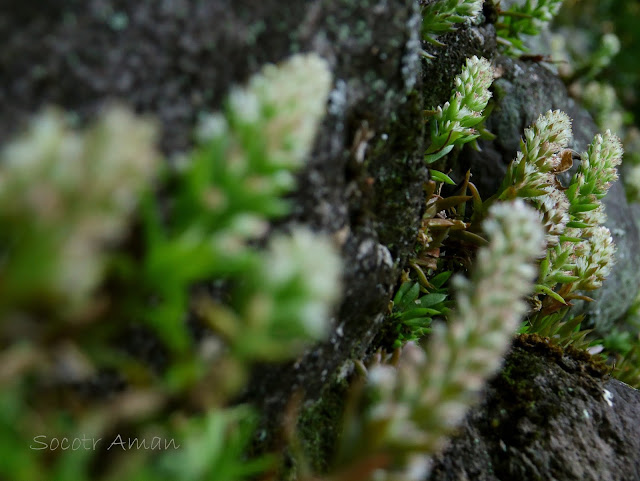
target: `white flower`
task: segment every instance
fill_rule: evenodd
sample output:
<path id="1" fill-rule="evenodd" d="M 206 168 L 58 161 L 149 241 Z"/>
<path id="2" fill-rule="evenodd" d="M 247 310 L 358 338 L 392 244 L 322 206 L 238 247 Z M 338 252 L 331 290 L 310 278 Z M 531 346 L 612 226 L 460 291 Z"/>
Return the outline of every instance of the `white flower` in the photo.
<path id="1" fill-rule="evenodd" d="M 546 188 L 547 194 L 534 198 L 534 202 L 540 212 L 542 213 L 544 225 L 547 232 L 547 245 L 550 246 L 556 245 L 559 241 L 558 236 L 563 234 L 570 219 L 569 214 L 569 202 L 565 194 L 552 185 Z"/>
<path id="2" fill-rule="evenodd" d="M 375 374 L 370 383 L 380 385 L 382 399 L 379 406 L 375 406 L 375 413 L 384 413 L 394 425 L 412 426 L 403 432 L 390 433 L 386 443 L 425 454 L 435 452 L 443 447 L 447 437 L 462 419 L 485 381 L 498 367 L 521 318 L 527 308 L 523 298 L 533 290 L 532 281 L 535 275 L 534 260 L 543 251 L 544 233 L 538 212 L 520 200 L 510 203 L 498 203 L 492 207 L 484 226 L 490 243 L 479 250 L 470 279 L 454 278 L 457 295 L 456 309 L 446 327 L 440 323 L 434 327 L 426 352 L 426 363 L 423 355 L 401 355 L 396 377 L 392 379 L 387 370 Z"/>
<path id="3" fill-rule="evenodd" d="M 220 113 L 215 113 L 213 114 L 208 114 L 202 117 L 196 129 L 196 137 L 201 142 L 205 142 L 212 139 L 227 136 L 229 131 L 229 127 L 226 118 Z"/>
<path id="4" fill-rule="evenodd" d="M 292 313 L 303 330 L 311 339 L 320 339 L 326 334 L 331 310 L 340 297 L 342 264 L 341 259 L 329 238 L 314 233 L 307 229 L 298 228 L 290 235 L 277 235 L 271 241 L 260 273 L 265 292 L 269 292 L 280 297 L 293 295 L 289 292 L 294 285 L 298 294 L 292 300 Z M 277 324 L 280 319 L 276 316 L 270 321 Z"/>
<path id="5" fill-rule="evenodd" d="M 544 115 L 540 115 L 533 125 L 529 128 L 525 129 L 524 136 L 524 141 L 521 142 L 521 149 L 528 163 L 535 164 L 541 172 L 546 172 L 553 171 L 557 164 L 557 160 L 553 155 L 567 147 L 572 137 L 571 125 L 571 121 L 565 113 L 559 110 L 553 111 L 549 110 Z"/>
<path id="6" fill-rule="evenodd" d="M 331 70 L 327 62 L 316 54 L 307 54 L 303 55 L 295 55 L 279 65 L 266 65 L 260 74 L 253 77 L 247 89 L 256 95 L 265 112 L 271 112 L 266 120 L 264 135 L 267 142 L 268 154 L 284 165 L 295 166 L 305 160 L 313 143 L 319 124 L 325 113 L 327 100 L 332 84 Z"/>
<path id="7" fill-rule="evenodd" d="M 599 226 L 586 229 L 582 233 L 586 237 L 585 241 L 576 246 L 576 258 L 574 259 L 575 267 L 575 275 L 580 277 L 577 287 L 579 289 L 592 290 L 601 287 L 602 283 L 611 272 L 612 267 L 615 261 L 615 246 L 609 229 L 603 226 Z"/>
<path id="8" fill-rule="evenodd" d="M 234 113 L 234 117 L 242 123 L 253 124 L 258 122 L 261 117 L 261 104 L 255 92 L 239 87 L 232 88 L 232 90 L 228 98 L 229 108 Z"/>
<path id="9" fill-rule="evenodd" d="M 623 151 L 621 140 L 608 129 L 603 135 L 597 134 L 586 152 L 581 155 L 582 162 L 581 171 L 588 180 L 586 181 L 595 180 L 596 186 L 596 195 L 600 197 L 604 196 L 613 182 L 618 179 L 617 168 L 622 161 Z"/>
<path id="10" fill-rule="evenodd" d="M 42 248 L 46 250 L 50 268 L 42 267 L 39 287 L 47 294 L 66 301 L 70 310 L 81 306 L 101 279 L 108 246 L 122 239 L 127 232 L 131 215 L 137 206 L 139 196 L 150 184 L 157 166 L 159 156 L 154 148 L 156 129 L 154 123 L 138 118 L 124 107 L 114 106 L 104 111 L 90 128 L 80 133 L 69 129 L 61 113 L 53 110 L 46 111 L 35 118 L 25 135 L 8 144 L 0 153 L 0 209 L 6 217 L 18 216 L 23 219 L 23 226 L 29 225 L 29 234 L 43 239 Z"/>

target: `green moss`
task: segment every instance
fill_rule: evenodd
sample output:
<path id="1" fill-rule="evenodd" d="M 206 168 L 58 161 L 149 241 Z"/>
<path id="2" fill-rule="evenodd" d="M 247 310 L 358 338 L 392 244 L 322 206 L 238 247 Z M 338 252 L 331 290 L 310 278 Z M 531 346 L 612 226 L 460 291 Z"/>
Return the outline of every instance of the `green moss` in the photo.
<path id="1" fill-rule="evenodd" d="M 306 462 L 310 464 L 310 468 L 316 473 L 323 473 L 327 472 L 333 459 L 341 430 L 343 414 L 347 392 L 347 383 L 343 380 L 337 380 L 329 384 L 318 401 L 304 407 L 298 419 L 297 431 Z M 297 469 L 293 465 L 292 470 Z"/>
<path id="2" fill-rule="evenodd" d="M 492 383 L 495 394 L 491 401 L 490 412 L 494 415 L 489 419 L 487 427 L 503 440 L 512 439 L 513 424 L 526 417 L 534 426 L 546 426 L 553 417 L 561 415 L 562 403 L 575 394 L 571 388 L 561 389 L 555 388 L 552 393 L 545 391 L 546 385 L 538 379 L 548 376 L 548 365 L 549 361 L 567 371 L 578 371 L 589 378 L 596 377 L 603 377 L 608 369 L 598 358 L 594 358 L 585 351 L 570 347 L 563 349 L 544 338 L 534 334 L 522 334 L 515 339 L 512 350 L 506 360 L 504 367 Z M 509 445 L 516 445 L 533 442 L 534 437 L 525 441 L 518 439 L 511 440 Z"/>
<path id="3" fill-rule="evenodd" d="M 567 363 L 560 362 L 564 357 L 577 362 L 578 369 L 596 378 L 602 378 L 608 375 L 610 371 L 610 367 L 599 357 L 593 356 L 585 350 L 575 348 L 569 344 L 565 349 L 553 343 L 550 339 L 534 334 L 521 334 L 516 340 L 515 345 L 524 347 L 530 351 L 532 350 L 542 357 L 546 357 L 561 365 L 567 371 Z"/>
<path id="4" fill-rule="evenodd" d="M 388 246 L 394 259 L 398 253 L 408 255 L 415 242 L 419 220 L 424 204 L 420 193 L 422 186 L 416 179 L 427 179 L 427 172 L 422 162 L 421 155 L 424 128 L 421 112 L 423 108 L 422 95 L 415 91 L 408 95 L 406 103 L 395 119 L 391 119 L 384 127 L 371 148 L 367 169 L 376 184 L 376 189 L 384 193 L 373 200 L 370 210 L 380 219 L 395 219 L 394 222 L 382 222 L 378 223 L 380 242 Z M 409 158 L 394 156 L 394 152 L 409 152 L 417 151 L 417 156 Z M 406 259 L 402 258 L 398 265 L 403 265 Z M 406 226 L 417 226 L 412 229 Z M 403 245 L 398 245 L 398 241 Z"/>

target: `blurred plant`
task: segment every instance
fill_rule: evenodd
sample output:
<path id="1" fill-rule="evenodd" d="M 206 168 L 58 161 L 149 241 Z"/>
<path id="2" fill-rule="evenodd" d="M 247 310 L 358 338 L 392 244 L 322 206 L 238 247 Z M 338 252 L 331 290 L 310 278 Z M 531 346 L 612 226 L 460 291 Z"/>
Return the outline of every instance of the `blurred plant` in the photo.
<path id="1" fill-rule="evenodd" d="M 375 473 L 375 479 L 411 480 L 425 478 L 428 467 L 426 457 L 440 451 L 470 405 L 474 402 L 484 382 L 498 367 L 522 316 L 528 310 L 522 298 L 531 291 L 535 272 L 533 261 L 543 247 L 543 233 L 538 214 L 521 201 L 496 204 L 483 224 L 490 243 L 478 251 L 477 261 L 470 279 L 456 277 L 453 282 L 457 292 L 456 308 L 450 317 L 447 329 L 442 324 L 435 327 L 424 352 L 413 343 L 406 346 L 396 367 L 381 364 L 370 369 L 367 379 L 366 395 L 367 403 L 362 420 L 347 420 L 343 449 L 350 451 L 357 447 L 366 457 L 386 452 L 389 460 L 383 471 Z"/>
<path id="2" fill-rule="evenodd" d="M 532 261 L 539 255 L 544 245 L 539 216 L 521 202 L 501 203 L 491 208 L 488 217 L 482 225 L 490 243 L 478 250 L 474 269 L 469 280 L 459 276 L 454 278 L 453 285 L 456 291 L 456 307 L 449 321 L 449 329 L 437 325 L 426 349 L 431 369 L 425 374 L 428 391 L 422 393 L 421 399 L 433 403 L 432 409 L 420 409 L 419 422 L 442 426 L 442 422 L 457 424 L 463 413 L 459 411 L 460 404 L 468 404 L 482 386 L 484 379 L 497 368 L 521 317 L 526 311 L 526 306 L 522 299 L 531 290 L 534 273 Z M 451 417 L 445 413 L 458 413 Z"/>
<path id="3" fill-rule="evenodd" d="M 621 167 L 622 173 L 622 179 L 629 202 L 640 202 L 640 129 L 634 126 L 625 129 L 624 136 L 625 156 L 624 161 Z"/>
<path id="4" fill-rule="evenodd" d="M 123 107 L 108 108 L 94 125 L 82 133 L 72 131 L 67 125 L 61 112 L 49 110 L 37 116 L 23 136 L 7 144 L 0 152 L 0 249 L 2 261 L 0 265 L 0 314 L 6 322 L 19 311 L 53 307 L 60 310 L 62 315 L 78 315 L 87 307 L 96 288 L 101 281 L 110 252 L 127 234 L 132 215 L 137 206 L 140 194 L 147 189 L 158 167 L 159 157 L 153 146 L 156 131 L 151 121 L 138 119 Z"/>
<path id="5" fill-rule="evenodd" d="M 127 475 L 132 479 L 143 481 L 168 480 L 198 481 L 202 480 L 231 481 L 250 480 L 270 469 L 275 465 L 275 460 L 271 455 L 253 459 L 247 459 L 247 453 L 258 419 L 254 412 L 246 406 L 211 411 L 201 416 L 195 416 L 185 420 L 171 433 L 172 439 L 181 439 L 183 443 L 178 450 L 167 451 L 153 463 L 137 466 Z"/>
<path id="6" fill-rule="evenodd" d="M 582 104 L 592 115 L 597 124 L 600 129 L 608 129 L 613 132 L 623 134 L 625 130 L 625 126 L 624 113 L 618 99 L 614 88 L 610 85 L 605 83 L 594 81 L 587 82 L 577 93 L 577 86 L 572 89 L 572 93 L 580 99 Z"/>
<path id="7" fill-rule="evenodd" d="M 624 326 L 624 330 L 619 328 L 615 327 L 602 339 L 600 339 L 595 347 L 602 356 L 612 364 L 612 375 L 619 380 L 624 382 L 637 389 L 640 389 L 640 294 L 638 294 L 634 302 L 625 315 L 622 321 L 619 325 Z"/>
<path id="8" fill-rule="evenodd" d="M 331 84 L 331 76 L 326 62 L 315 55 L 299 55 L 278 67 L 269 65 L 251 79 L 247 88 L 235 88 L 230 95 L 225 115 L 215 114 L 205 119 L 199 130 L 202 143 L 195 149 L 183 170 L 175 181 L 174 201 L 167 220 L 160 216 L 161 208 L 153 198 L 148 198 L 144 212 L 147 252 L 140 266 L 128 266 L 125 272 L 128 281 L 153 293 L 153 304 L 137 294 L 131 302 L 139 316 L 151 324 L 170 348 L 183 353 L 188 345 L 188 335 L 183 326 L 183 319 L 188 307 L 188 288 L 196 282 L 212 278 L 254 274 L 267 274 L 265 286 L 269 285 L 269 277 L 286 274 L 265 271 L 255 249 L 246 243 L 264 235 L 268 227 L 267 221 L 289 211 L 288 202 L 281 196 L 294 188 L 293 171 L 300 168 L 312 145 L 317 126 L 322 117 Z M 330 255 L 324 240 L 307 235 L 309 252 L 317 248 Z M 289 328 L 271 326 L 272 331 L 294 330 L 290 313 L 283 318 L 273 317 L 272 321 L 281 322 Z M 327 283 L 336 278 L 335 262 L 327 261 Z M 325 329 L 310 325 L 306 337 L 314 339 Z M 248 305 L 259 301 L 246 298 L 246 291 L 242 303 Z M 302 292 L 289 289 L 290 296 L 298 296 Z M 298 317 L 299 328 L 304 332 L 303 318 Z M 283 300 L 283 306 L 295 300 Z"/>
<path id="9" fill-rule="evenodd" d="M 553 57 L 564 59 L 558 71 L 568 85 L 570 93 L 591 113 L 599 128 L 603 130 L 608 129 L 625 139 L 630 116 L 624 109 L 613 86 L 606 81 L 598 80 L 620 50 L 620 41 L 614 33 L 607 33 L 601 36 L 598 45 L 591 50 L 574 50 L 574 43 L 569 43 L 562 33 L 554 33 L 551 41 Z"/>
<path id="10" fill-rule="evenodd" d="M 607 33 L 601 37 L 599 45 L 591 55 L 582 59 L 582 64 L 578 64 L 573 76 L 579 78 L 583 81 L 587 81 L 593 79 L 607 68 L 611 63 L 613 59 L 620 51 L 621 46 L 619 38 L 613 33 Z"/>
<path id="11" fill-rule="evenodd" d="M 570 87 L 572 93 L 589 111 L 600 128 L 610 130 L 622 136 L 625 153 L 624 162 L 622 166 L 622 178 L 629 202 L 638 201 L 640 197 L 640 136 L 637 128 L 630 126 L 631 114 L 624 110 L 613 86 L 607 83 L 593 80 L 586 83 L 584 77 L 576 76 L 576 79 Z"/>
<path id="12" fill-rule="evenodd" d="M 640 111 L 635 93 L 640 85 L 640 77 L 637 70 L 637 51 L 640 46 L 636 34 L 640 10 L 635 2 L 622 2 L 586 0 L 566 0 L 555 22 L 551 44 L 553 57 L 565 59 L 557 71 L 568 85 L 570 93 L 589 110 L 601 130 L 610 129 L 622 139 L 625 152 L 625 158 L 621 168 L 623 181 L 629 201 L 640 201 L 640 145 L 636 120 Z"/>
<path id="13" fill-rule="evenodd" d="M 473 21 L 481 11 L 484 0 L 436 0 L 422 5 L 422 13 L 423 17 L 422 30 L 423 38 L 427 41 L 438 46 L 445 46 L 436 39 L 438 35 L 456 30 L 454 25 L 462 23 L 468 23 Z M 426 56 L 432 58 L 433 57 L 425 52 Z"/>
<path id="14" fill-rule="evenodd" d="M 558 12 L 562 4 L 563 0 L 527 0 L 521 5 L 516 3 L 507 10 L 499 10 L 498 14 L 502 17 L 500 22 L 496 24 L 497 41 L 503 46 L 507 55 L 518 56 L 528 51 L 522 35 L 537 36 L 541 31 L 553 18 Z"/>
<path id="15" fill-rule="evenodd" d="M 308 344 L 325 338 L 328 333 L 330 310 L 339 298 L 341 290 L 340 276 L 341 264 L 333 246 L 328 239 L 315 235 L 307 229 L 298 228 L 289 235 L 279 235 L 271 239 L 269 247 L 256 265 L 245 273 L 246 279 L 234 294 L 231 302 L 233 310 L 206 301 L 200 305 L 200 314 L 215 331 L 221 334 L 229 343 L 234 355 L 246 360 L 282 361 L 301 351 Z"/>
<path id="16" fill-rule="evenodd" d="M 630 348 L 626 353 L 620 356 L 617 356 L 614 366 L 614 376 L 619 380 L 637 389 L 640 389 L 640 339 L 637 334 Z M 611 352 L 616 353 L 613 350 Z"/>
<path id="17" fill-rule="evenodd" d="M 425 162 L 431 163 L 448 154 L 453 148 L 475 140 L 480 134 L 474 127 L 484 120 L 483 113 L 491 96 L 489 89 L 493 81 L 494 72 L 488 60 L 474 56 L 467 60 L 460 74 L 455 77 L 455 85 L 450 100 L 429 113 L 433 117 L 430 122 L 431 144 L 425 154 Z"/>
<path id="18" fill-rule="evenodd" d="M 640 15 L 640 6 L 635 2 L 627 2 L 615 0 L 566 0 L 554 24 L 554 32 L 569 40 L 565 42 L 569 59 L 573 68 L 585 72 L 589 71 L 589 64 L 599 65 L 603 64 L 593 57 L 599 51 L 605 53 L 604 59 L 613 57 L 608 52 L 615 54 L 615 61 L 608 64 L 598 72 L 593 80 L 611 85 L 615 88 L 619 100 L 624 111 L 628 112 L 631 118 L 639 118 L 639 107 L 637 93 L 640 82 L 637 66 L 637 54 L 640 44 L 637 33 L 637 26 Z M 591 78 L 582 78 L 580 73 L 568 72 L 572 80 L 587 83 Z M 630 152 L 629 146 L 625 142 L 625 151 Z M 624 140 L 624 132 L 616 131 Z M 600 128 L 611 128 L 610 125 Z"/>
<path id="19" fill-rule="evenodd" d="M 46 479 L 79 480 L 91 478 L 91 464 L 104 453 L 94 450 L 42 452 L 29 449 L 36 434 L 56 436 L 89 433 L 95 438 L 107 436 L 114 428 L 136 435 L 184 436 L 181 450 L 156 453 L 140 449 L 109 461 L 102 474 L 105 478 L 247 480 L 273 466 L 273 458 L 247 459 L 246 450 L 256 427 L 246 407 L 222 408 L 242 388 L 251 362 L 280 361 L 297 356 L 309 343 L 325 338 L 332 308 L 340 293 L 340 259 L 330 240 L 299 227 L 292 228 L 290 234 L 271 235 L 265 250 L 260 248 L 269 220 L 287 213 L 290 205 L 281 197 L 295 188 L 294 174 L 307 157 L 324 111 L 332 79 L 327 63 L 315 55 L 299 55 L 277 66 L 269 65 L 252 78 L 247 88 L 236 88 L 231 92 L 225 114 L 215 114 L 203 121 L 198 142 L 179 172 L 164 171 L 162 196 L 146 191 L 158 168 L 152 127 L 121 109 L 107 111 L 85 135 L 68 131 L 58 115 L 46 114 L 36 120 L 30 134 L 3 150 L 0 168 L 0 194 L 7 200 L 0 209 L 0 298 L 2 309 L 1 404 L 7 417 L 0 417 L 0 445 L 13 461 L 0 464 L 0 477 L 22 481 Z M 159 369 L 123 352 L 122 341 L 134 320 L 145 321 L 144 340 L 167 354 L 166 368 Z M 195 283 L 214 279 L 229 280 L 228 293 L 220 301 L 193 288 Z M 77 320 L 67 310 L 72 300 L 84 309 L 95 291 L 108 301 Z M 190 310 L 207 325 L 199 343 L 194 340 L 186 320 Z M 32 306 L 27 302 L 38 299 L 50 291 L 51 302 Z M 142 237 L 128 240 L 130 233 L 142 231 Z M 92 389 L 101 403 L 90 403 Z M 140 225 L 133 223 L 137 207 Z M 101 375 L 112 383 L 101 384 Z"/>

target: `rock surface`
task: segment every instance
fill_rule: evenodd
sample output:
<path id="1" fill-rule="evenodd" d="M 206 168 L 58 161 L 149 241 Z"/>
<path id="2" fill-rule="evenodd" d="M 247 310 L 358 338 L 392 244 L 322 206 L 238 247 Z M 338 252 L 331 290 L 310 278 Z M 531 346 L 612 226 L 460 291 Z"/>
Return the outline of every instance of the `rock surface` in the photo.
<path id="1" fill-rule="evenodd" d="M 564 353 L 533 337 L 522 336 L 517 340 L 505 362 L 504 368 L 489 384 L 484 402 L 469 414 L 459 435 L 453 439 L 447 450 L 436 461 L 428 481 L 470 480 L 479 481 L 520 480 L 632 481 L 640 479 L 640 392 L 606 376 L 606 370 L 585 360 L 583 352 Z"/>

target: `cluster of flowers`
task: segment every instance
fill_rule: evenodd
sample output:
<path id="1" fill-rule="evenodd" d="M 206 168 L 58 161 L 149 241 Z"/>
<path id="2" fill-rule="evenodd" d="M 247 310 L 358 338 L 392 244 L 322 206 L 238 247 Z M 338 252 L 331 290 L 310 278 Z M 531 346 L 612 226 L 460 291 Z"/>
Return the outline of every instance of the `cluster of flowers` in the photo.
<path id="1" fill-rule="evenodd" d="M 617 167 L 621 161 L 623 152 L 620 140 L 609 131 L 596 136 L 586 152 L 581 155 L 581 164 L 566 190 L 558 180 L 556 175 L 572 167 L 572 153 L 567 147 L 572 137 L 571 124 L 567 115 L 560 111 L 550 111 L 539 117 L 532 127 L 525 130 L 525 137 L 521 143 L 521 151 L 510 165 L 498 195 L 501 200 L 517 198 L 525 198 L 541 212 L 546 229 L 547 257 L 542 261 L 538 283 L 538 292 L 549 294 L 559 283 L 571 286 L 563 291 L 565 295 L 577 290 L 592 290 L 600 287 L 603 279 L 610 273 L 615 249 L 609 230 L 602 225 L 606 218 L 601 200 L 606 194 L 612 182 L 617 179 Z"/>
<path id="2" fill-rule="evenodd" d="M 114 106 L 105 111 L 93 125 L 83 133 L 71 130 L 61 112 L 51 109 L 36 117 L 24 135 L 6 145 L 0 152 L 0 223 L 3 227 L 2 246 L 5 253 L 2 265 L 3 291 L 0 301 L 8 310 L 11 304 L 29 305 L 49 298 L 74 311 L 83 305 L 100 280 L 104 269 L 107 247 L 116 245 L 127 232 L 131 216 L 137 206 L 140 193 L 148 188 L 158 167 L 159 157 L 153 147 L 156 131 L 153 123 L 135 117 L 132 112 L 122 107 Z"/>
<path id="3" fill-rule="evenodd" d="M 240 247 L 246 237 L 262 235 L 267 227 L 266 218 L 285 214 L 290 208 L 282 196 L 295 186 L 294 172 L 302 166 L 313 144 L 319 123 L 324 115 L 327 99 L 332 83 L 330 68 L 325 60 L 316 55 L 296 55 L 279 65 L 268 65 L 252 77 L 246 87 L 235 87 L 229 95 L 226 112 L 213 114 L 203 117 L 198 130 L 199 140 L 207 146 L 202 149 L 202 159 L 195 159 L 194 163 L 205 164 L 191 170 L 195 175 L 208 179 L 200 200 L 205 203 L 217 230 L 224 230 L 216 238 L 220 246 L 230 253 Z"/>
<path id="4" fill-rule="evenodd" d="M 561 111 L 550 111 L 540 116 L 530 128 L 525 129 L 520 151 L 508 168 L 499 192 L 499 200 L 519 198 L 529 199 L 543 215 L 543 221 L 547 231 L 547 245 L 552 246 L 558 244 L 558 236 L 563 234 L 569 219 L 569 200 L 561 193 L 556 175 L 570 167 L 572 163 L 571 152 L 566 149 L 572 137 L 569 117 Z"/>
<path id="5" fill-rule="evenodd" d="M 612 183 L 618 178 L 617 169 L 621 162 L 623 154 L 622 144 L 618 138 L 608 130 L 603 135 L 597 134 L 587 151 L 581 155 L 581 164 L 566 193 L 570 203 L 571 222 L 566 237 L 583 239 L 572 246 L 569 242 L 563 246 L 567 250 L 574 249 L 573 259 L 574 265 L 573 274 L 578 277 L 575 288 L 579 290 L 592 290 L 601 287 L 602 282 L 610 273 L 614 258 L 615 248 L 609 229 L 601 225 L 607 220 L 601 200 L 607 193 Z"/>
<path id="6" fill-rule="evenodd" d="M 474 56 L 468 59 L 460 74 L 455 79 L 455 85 L 450 100 L 436 109 L 431 124 L 431 145 L 425 156 L 427 163 L 433 162 L 447 154 L 457 145 L 461 145 L 475 140 L 479 135 L 478 131 L 473 128 L 483 120 L 483 111 L 492 95 L 489 89 L 493 81 L 494 71 L 489 61 L 485 59 Z"/>

